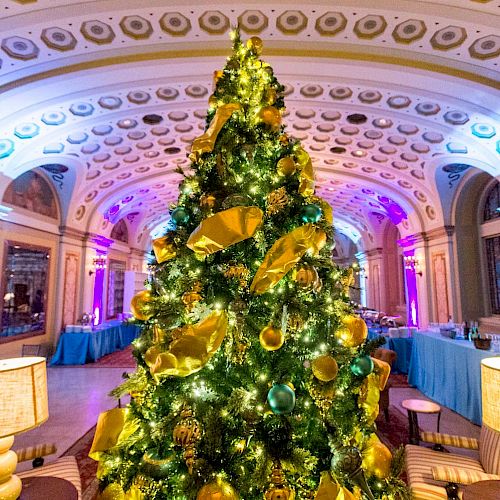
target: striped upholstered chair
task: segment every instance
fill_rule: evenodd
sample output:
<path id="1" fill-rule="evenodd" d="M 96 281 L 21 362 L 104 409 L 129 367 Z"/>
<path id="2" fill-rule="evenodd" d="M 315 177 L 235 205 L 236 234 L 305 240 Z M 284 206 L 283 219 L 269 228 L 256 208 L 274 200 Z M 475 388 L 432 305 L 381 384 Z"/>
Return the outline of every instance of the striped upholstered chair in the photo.
<path id="1" fill-rule="evenodd" d="M 459 454 L 438 452 L 421 446 L 406 445 L 406 463 L 408 479 L 414 500 L 445 500 L 449 498 L 456 498 L 455 493 L 461 498 L 463 487 L 468 484 L 491 479 L 500 480 L 500 433 L 492 429 L 483 423 L 479 439 L 428 432 L 421 432 L 421 441 L 448 446 L 479 450 L 479 460 Z"/>
<path id="2" fill-rule="evenodd" d="M 80 476 L 76 458 L 72 456 L 61 457 L 43 466 L 44 461 L 42 457 L 55 454 L 57 450 L 54 444 L 43 444 L 38 446 L 24 448 L 16 451 L 18 458 L 18 462 L 31 460 L 33 465 L 33 469 L 21 472 L 16 472 L 17 476 L 22 479 L 27 477 L 44 476 L 48 476 L 55 477 L 67 480 L 74 485 L 78 492 L 78 498 L 81 500 L 82 496 L 82 489 Z"/>

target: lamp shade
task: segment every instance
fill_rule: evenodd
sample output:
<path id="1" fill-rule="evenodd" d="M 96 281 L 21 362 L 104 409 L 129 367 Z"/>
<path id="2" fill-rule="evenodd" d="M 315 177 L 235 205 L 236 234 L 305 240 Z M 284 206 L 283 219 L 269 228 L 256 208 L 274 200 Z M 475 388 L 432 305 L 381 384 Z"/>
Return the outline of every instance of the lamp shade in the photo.
<path id="1" fill-rule="evenodd" d="M 47 420 L 48 416 L 46 361 L 44 357 L 24 357 L 19 358 L 0 360 L 0 438 L 16 434 L 34 428 Z"/>
<path id="2" fill-rule="evenodd" d="M 497 357 L 486 358 L 481 361 L 482 404 L 482 421 L 489 427 L 500 432 L 500 356 Z"/>

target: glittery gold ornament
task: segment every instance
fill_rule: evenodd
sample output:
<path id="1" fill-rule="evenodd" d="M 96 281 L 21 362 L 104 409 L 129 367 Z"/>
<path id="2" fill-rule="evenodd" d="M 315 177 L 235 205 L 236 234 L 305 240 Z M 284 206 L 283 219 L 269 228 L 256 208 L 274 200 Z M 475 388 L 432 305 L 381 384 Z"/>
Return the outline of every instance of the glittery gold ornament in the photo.
<path id="1" fill-rule="evenodd" d="M 304 326 L 304 321 L 300 314 L 296 313 L 292 313 L 288 315 L 287 324 L 287 329 L 291 331 L 293 333 L 298 332 L 302 330 Z"/>
<path id="2" fill-rule="evenodd" d="M 270 485 L 264 494 L 265 500 L 295 500 L 295 491 L 286 484 L 286 479 L 283 473 L 279 460 L 273 463 L 273 467 L 270 479 Z"/>
<path id="3" fill-rule="evenodd" d="M 319 380 L 323 382 L 329 382 L 335 379 L 338 373 L 338 365 L 336 360 L 332 356 L 328 355 L 323 355 L 313 360 L 312 365 L 312 371 L 315 377 Z"/>
<path id="4" fill-rule="evenodd" d="M 285 187 L 280 187 L 279 189 L 272 191 L 267 197 L 266 202 L 267 208 L 267 212 L 269 215 L 273 215 L 279 212 L 288 205 L 288 197 L 287 192 Z"/>
<path id="5" fill-rule="evenodd" d="M 279 137 L 279 141 L 282 145 L 287 146 L 289 143 L 289 138 L 287 134 L 285 133 L 284 133 Z"/>
<path id="6" fill-rule="evenodd" d="M 373 475 L 380 479 L 386 479 L 390 474 L 392 455 L 389 449 L 382 443 L 381 443 L 376 434 L 372 434 L 366 443 L 362 450 L 362 464 L 363 468 L 369 476 Z"/>
<path id="7" fill-rule="evenodd" d="M 189 408 L 184 408 L 181 413 L 181 421 L 175 425 L 173 432 L 173 439 L 175 444 L 184 448 L 184 459 L 185 459 L 189 474 L 192 474 L 195 460 L 195 445 L 201 438 L 202 433 L 200 423 L 193 417 L 193 413 Z"/>
<path id="8" fill-rule="evenodd" d="M 152 298 L 151 293 L 147 290 L 143 290 L 135 295 L 132 299 L 130 305 L 131 311 L 135 318 L 140 320 L 145 321 L 151 318 L 153 314 L 150 307 Z"/>
<path id="9" fill-rule="evenodd" d="M 214 208 L 216 201 L 216 197 L 211 194 L 205 194 L 200 197 L 200 206 L 201 208 L 210 209 Z"/>
<path id="10" fill-rule="evenodd" d="M 284 336 L 282 330 L 271 325 L 268 325 L 261 330 L 259 337 L 260 343 L 263 348 L 268 351 L 273 351 L 277 350 L 281 348 L 284 342 Z"/>
<path id="11" fill-rule="evenodd" d="M 252 51 L 257 56 L 261 54 L 262 52 L 263 47 L 263 43 L 261 39 L 256 36 L 254 36 L 247 40 L 246 44 L 248 49 Z"/>
<path id="12" fill-rule="evenodd" d="M 239 496 L 231 485 L 218 477 L 216 480 L 207 484 L 200 489 L 197 495 L 197 500 L 238 500 Z"/>
<path id="13" fill-rule="evenodd" d="M 346 347 L 356 347 L 363 343 L 367 336 L 368 330 L 365 321 L 358 317 L 353 315 L 349 315 L 341 319 L 344 327 L 339 328 L 335 333 L 335 337 Z"/>
<path id="14" fill-rule="evenodd" d="M 261 122 L 263 123 L 272 130 L 275 131 L 279 130 L 281 123 L 282 118 L 280 112 L 276 107 L 270 106 L 265 106 L 259 111 L 258 116 Z"/>
<path id="15" fill-rule="evenodd" d="M 235 278 L 239 280 L 239 286 L 244 287 L 247 285 L 250 274 L 249 269 L 245 265 L 241 264 L 235 264 L 229 266 L 224 272 L 224 276 L 227 278 Z"/>
<path id="16" fill-rule="evenodd" d="M 189 292 L 185 292 L 182 296 L 182 301 L 185 305 L 188 311 L 192 311 L 194 307 L 195 304 L 201 300 L 202 300 L 202 296 L 198 293 L 193 291 Z"/>
<path id="17" fill-rule="evenodd" d="M 267 104 L 271 105 L 275 103 L 276 102 L 277 94 L 276 90 L 275 89 L 271 87 L 272 88 L 268 88 L 265 94 L 265 100 Z"/>
<path id="18" fill-rule="evenodd" d="M 277 169 L 279 173 L 285 176 L 290 176 L 294 174 L 297 168 L 294 160 L 293 157 L 287 156 L 289 157 L 284 157 L 279 160 L 277 164 Z"/>
<path id="19" fill-rule="evenodd" d="M 322 283 L 317 271 L 315 267 L 311 265 L 307 264 L 303 264 L 298 266 L 294 269 L 292 274 L 292 278 L 301 288 L 310 289 L 316 292 L 320 291 L 322 287 Z"/>

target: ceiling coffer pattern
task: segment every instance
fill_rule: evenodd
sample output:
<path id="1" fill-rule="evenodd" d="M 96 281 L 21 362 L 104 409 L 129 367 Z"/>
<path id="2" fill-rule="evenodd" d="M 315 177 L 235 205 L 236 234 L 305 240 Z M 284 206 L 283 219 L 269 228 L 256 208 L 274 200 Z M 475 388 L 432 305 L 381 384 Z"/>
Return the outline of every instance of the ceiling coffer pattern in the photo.
<path id="1" fill-rule="evenodd" d="M 20 77 L 44 78 L 44 71 L 66 72 L 75 60 L 75 70 L 92 68 L 91 61 L 134 62 L 133 56 L 164 59 L 164 64 L 175 64 L 175 51 L 189 46 L 193 57 L 200 57 L 196 50 L 215 49 L 214 55 L 228 54 L 228 29 L 238 22 L 245 36 L 260 35 L 271 54 L 287 58 L 287 48 L 309 47 L 331 56 L 328 63 L 377 54 L 393 66 L 421 62 L 421 69 L 450 68 L 459 68 L 480 78 L 497 74 L 500 38 L 487 26 L 428 13 L 387 11 L 369 6 L 355 8 L 293 5 L 254 9 L 218 7 L 208 11 L 204 6 L 160 8 L 122 6 L 123 11 L 93 12 L 94 2 L 70 17 L 56 7 L 73 1 L 52 0 L 50 23 L 38 22 L 37 26 L 19 23 L 1 31 L 0 58 L 0 97 Z M 284 119 L 288 134 L 302 141 L 312 156 L 317 172 L 318 193 L 334 205 L 335 217 L 369 239 L 387 220 L 408 231 L 416 218 L 428 226 L 443 224 L 435 178 L 436 161 L 442 158 L 448 161 L 497 163 L 500 145 L 494 110 L 455 96 L 393 85 L 391 81 L 351 77 L 305 77 L 304 73 L 276 75 L 285 85 L 287 108 Z M 99 91 L 88 90 L 22 109 L 0 113 L 0 172 L 13 172 L 28 159 L 39 158 L 39 162 L 72 159 L 80 165 L 68 220 L 70 224 L 104 229 L 124 218 L 138 229 L 133 237 L 137 244 L 144 245 L 151 229 L 165 218 L 170 204 L 177 199 L 178 167 L 190 168 L 186 155 L 192 142 L 203 130 L 208 98 L 211 92 L 208 74 L 197 74 L 165 77 L 145 83 L 135 74 L 115 85 L 103 84 Z M 48 0 L 12 3 L 14 13 L 28 13 L 30 6 L 48 7 Z M 484 13 L 490 10 L 489 2 L 462 1 L 463 6 Z"/>
<path id="2" fill-rule="evenodd" d="M 137 44 L 136 50 L 140 51 L 146 45 L 153 48 L 161 44 L 161 50 L 173 49 L 183 39 L 189 40 L 193 38 L 208 39 L 217 38 L 225 41 L 231 25 L 238 23 L 244 33 L 262 35 L 274 40 L 286 40 L 292 37 L 308 42 L 313 36 L 337 51 L 353 50 L 347 46 L 355 44 L 360 52 L 365 52 L 367 47 L 393 51 L 394 55 L 411 58 L 431 54 L 440 58 L 440 64 L 467 63 L 498 72 L 498 63 L 494 61 L 500 53 L 500 38 L 491 28 L 474 25 L 470 23 L 450 24 L 449 19 L 428 15 L 407 18 L 404 12 L 358 9 L 327 10 L 322 7 L 296 10 L 283 7 L 269 11 L 241 9 L 231 11 L 231 17 L 219 10 L 204 10 L 200 7 L 187 8 L 179 6 L 178 10 L 167 11 L 157 8 L 138 8 L 126 15 L 107 13 L 95 18 L 73 15 L 69 18 L 58 18 L 58 10 L 54 7 L 51 25 L 34 30 L 30 26 L 9 33 L 8 25 L 3 29 L 1 46 L 4 56 L 1 60 L 0 74 L 6 76 L 30 65 L 37 66 L 49 59 L 53 61 L 66 56 L 68 51 L 77 54 L 104 51 L 114 48 L 118 50 Z M 85 11 L 81 6 L 76 12 Z"/>

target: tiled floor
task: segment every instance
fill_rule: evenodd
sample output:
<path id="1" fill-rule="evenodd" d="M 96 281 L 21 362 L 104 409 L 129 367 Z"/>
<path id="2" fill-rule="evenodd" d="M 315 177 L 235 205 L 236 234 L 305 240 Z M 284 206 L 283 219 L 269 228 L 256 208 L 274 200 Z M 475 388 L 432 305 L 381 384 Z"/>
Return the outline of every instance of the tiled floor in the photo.
<path id="1" fill-rule="evenodd" d="M 108 395 L 109 391 L 121 383 L 122 379 L 123 368 L 90 368 L 68 367 L 50 367 L 48 371 L 49 399 L 49 420 L 39 427 L 16 437 L 14 449 L 41 443 L 53 442 L 57 445 L 58 451 L 57 455 L 61 454 L 96 423 L 99 413 L 116 406 L 116 401 Z M 478 437 L 480 428 L 459 415 L 443 407 L 441 426 L 441 432 Z M 391 404 L 395 406 L 406 416 L 406 411 L 402 408 L 401 403 L 404 399 L 415 398 L 426 398 L 417 389 L 409 388 L 392 388 L 391 393 Z M 436 430 L 436 415 L 419 415 L 419 422 L 422 429 L 427 430 Z M 19 464 L 19 470 L 30 466 L 28 464 Z"/>

